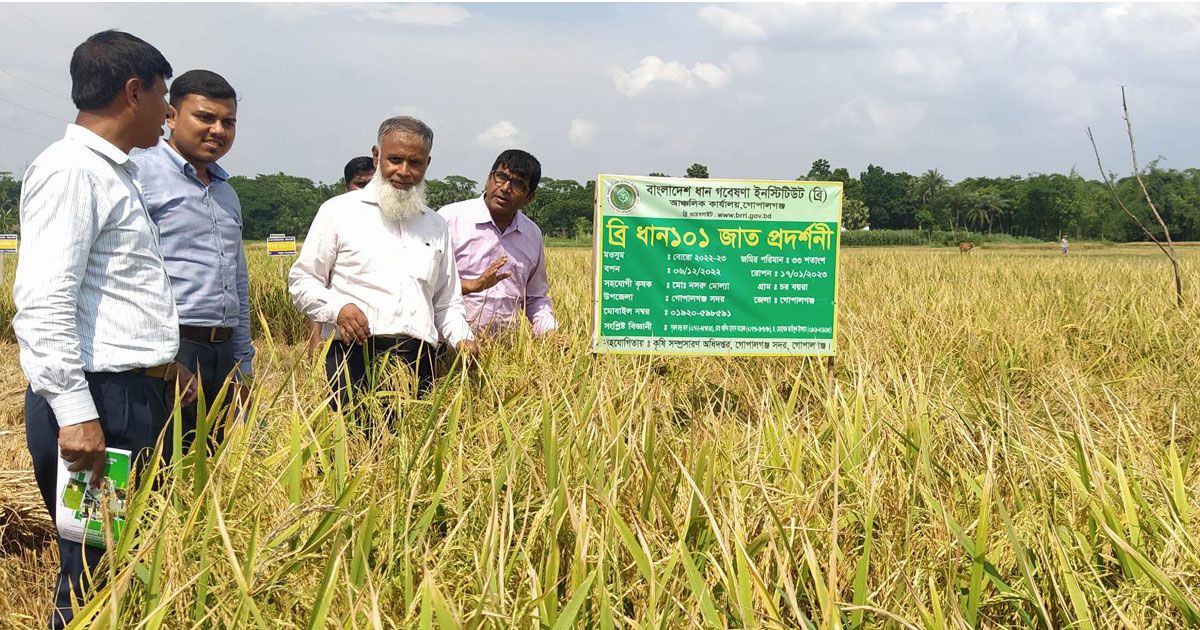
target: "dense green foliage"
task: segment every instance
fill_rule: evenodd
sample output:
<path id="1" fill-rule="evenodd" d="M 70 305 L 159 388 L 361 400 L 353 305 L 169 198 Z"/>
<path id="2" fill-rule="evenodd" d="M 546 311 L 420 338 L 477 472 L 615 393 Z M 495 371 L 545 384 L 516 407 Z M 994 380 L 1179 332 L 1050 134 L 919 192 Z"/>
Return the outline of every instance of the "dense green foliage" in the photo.
<path id="1" fill-rule="evenodd" d="M 845 167 L 833 168 L 827 159 L 817 159 L 800 180 L 843 182 L 845 191 L 844 220 L 850 230 L 869 225 L 875 230 L 971 231 L 989 234 L 1000 233 L 1051 241 L 1065 235 L 1071 238 L 1120 242 L 1145 240 L 1140 228 L 1118 207 L 1101 181 L 1085 179 L 1077 173 L 998 177 L 969 177 L 953 184 L 935 168 L 918 175 L 890 171 L 873 163 L 856 178 Z M 275 231 L 304 237 L 319 204 L 342 192 L 341 183 L 323 184 L 304 178 L 282 174 L 231 177 L 241 199 L 246 239 L 258 240 Z M 595 183 L 543 177 L 535 199 L 525 211 L 550 236 L 575 239 L 587 237 L 591 231 Z M 1141 176 L 1176 241 L 1200 240 L 1200 169 L 1164 169 L 1152 161 Z M 464 176 L 452 175 L 428 181 L 428 202 L 433 209 L 481 194 L 481 183 Z M 0 171 L 0 230 L 15 230 L 20 179 Z M 1131 176 L 1117 180 L 1117 191 L 1127 206 L 1158 232 L 1135 179 Z M 708 177 L 708 167 L 696 162 L 686 169 L 687 177 Z"/>
<path id="2" fill-rule="evenodd" d="M 0 172 L 0 232 L 11 232 L 16 230 L 18 223 L 18 211 L 20 192 L 20 180 L 16 179 L 8 172 Z"/>
<path id="3" fill-rule="evenodd" d="M 844 168 L 831 169 L 828 160 L 815 160 L 809 172 L 798 179 L 844 182 L 848 209 L 853 201 L 861 201 L 868 207 L 868 222 L 873 229 L 899 230 L 918 229 L 929 232 L 971 230 L 983 233 L 1002 233 L 1048 241 L 1063 236 L 1093 240 L 1136 241 L 1144 238 L 1136 224 L 1123 212 L 1100 181 L 1086 180 L 1073 170 L 1070 174 L 1036 174 L 998 178 L 974 177 L 952 184 L 934 168 L 918 176 L 903 172 L 892 172 L 872 164 L 856 179 Z M 1200 169 L 1163 169 L 1153 161 L 1141 176 L 1176 241 L 1200 240 Z M 1158 229 L 1141 194 L 1136 179 L 1131 176 L 1117 180 L 1117 191 L 1127 207 L 1158 235 Z"/>
<path id="4" fill-rule="evenodd" d="M 241 176 L 231 177 L 229 181 L 238 193 L 242 207 L 244 237 L 248 239 L 264 239 L 271 233 L 282 233 L 304 237 L 318 208 L 325 201 L 343 192 L 341 183 L 327 184 L 315 183 L 308 179 L 279 173 L 272 175 L 259 175 L 252 179 Z"/>

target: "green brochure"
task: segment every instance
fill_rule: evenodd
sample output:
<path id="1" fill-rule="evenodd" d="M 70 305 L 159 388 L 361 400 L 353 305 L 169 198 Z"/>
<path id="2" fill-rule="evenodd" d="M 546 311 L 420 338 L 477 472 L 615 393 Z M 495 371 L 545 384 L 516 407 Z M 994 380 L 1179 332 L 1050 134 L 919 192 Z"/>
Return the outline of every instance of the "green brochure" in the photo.
<path id="1" fill-rule="evenodd" d="M 96 487 L 91 483 L 93 474 L 91 470 L 76 472 L 68 471 L 66 462 L 60 457 L 59 461 L 56 509 L 56 524 L 60 537 L 98 547 L 105 547 L 105 521 L 110 523 L 114 543 L 119 542 L 125 523 L 125 509 L 131 469 L 131 451 L 109 448 L 107 452 L 107 460 L 102 481 Z"/>

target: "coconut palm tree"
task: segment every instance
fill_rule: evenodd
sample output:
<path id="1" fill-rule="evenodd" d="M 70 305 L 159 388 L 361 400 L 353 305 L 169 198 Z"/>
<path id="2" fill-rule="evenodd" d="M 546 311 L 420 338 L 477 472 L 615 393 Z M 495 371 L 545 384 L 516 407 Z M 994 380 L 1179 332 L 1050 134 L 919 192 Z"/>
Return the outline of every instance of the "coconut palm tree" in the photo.
<path id="1" fill-rule="evenodd" d="M 928 211 L 928 215 L 937 216 L 936 208 L 948 186 L 948 180 L 936 169 L 930 169 L 917 178 L 915 182 L 916 196 L 921 207 Z"/>
<path id="2" fill-rule="evenodd" d="M 931 169 L 920 175 L 917 181 L 917 186 L 922 204 L 928 205 L 940 195 L 948 186 L 948 180 L 936 169 Z"/>

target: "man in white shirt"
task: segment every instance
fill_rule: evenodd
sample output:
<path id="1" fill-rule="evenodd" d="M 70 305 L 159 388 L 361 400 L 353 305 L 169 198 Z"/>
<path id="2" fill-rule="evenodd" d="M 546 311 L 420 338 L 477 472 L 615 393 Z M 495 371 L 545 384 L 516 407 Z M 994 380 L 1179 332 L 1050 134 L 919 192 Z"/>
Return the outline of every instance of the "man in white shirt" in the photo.
<path id="1" fill-rule="evenodd" d="M 71 61 L 72 99 L 80 111 L 65 136 L 38 155 L 23 177 L 20 213 L 22 237 L 13 291 L 16 312 L 12 324 L 18 340 L 21 366 L 30 383 L 25 400 L 27 440 L 38 485 L 52 518 L 55 514 L 58 461 L 61 456 L 70 471 L 92 470 L 98 483 L 106 463 L 106 447 L 126 449 L 143 465 L 168 418 L 167 400 L 177 375 L 183 384 L 183 405 L 195 398 L 195 385 L 189 372 L 173 362 L 179 343 L 178 317 L 155 231 L 134 181 L 137 169 L 127 155 L 134 147 L 149 148 L 158 141 L 167 110 L 165 81 L 173 72 L 159 51 L 141 39 L 118 31 L 97 32 L 74 50 Z M 90 580 L 83 567 L 96 568 L 105 550 L 59 537 L 60 566 L 50 627 L 65 627 L 73 617 L 71 597 L 82 602 Z"/>
<path id="2" fill-rule="evenodd" d="M 344 192 L 350 192 L 364 188 L 369 184 L 375 173 L 375 167 L 374 160 L 369 156 L 359 156 L 350 160 L 344 167 Z M 322 325 L 318 322 L 309 320 L 309 338 L 306 349 L 307 356 L 311 361 L 318 348 L 323 344 L 322 331 Z"/>
<path id="3" fill-rule="evenodd" d="M 465 316 L 454 253 L 445 221 L 425 205 L 425 174 L 431 160 L 433 131 L 422 122 L 411 117 L 394 117 L 381 123 L 372 155 L 378 169 L 368 187 L 338 196 L 323 204 L 314 219 L 302 249 L 289 274 L 289 292 L 294 305 L 311 320 L 319 322 L 336 339 L 326 358 L 326 372 L 335 395 L 332 403 L 336 409 L 351 404 L 353 388 L 364 386 L 369 369 L 387 356 L 399 357 L 416 372 L 420 392 L 426 391 L 432 382 L 435 352 L 441 337 L 471 361 L 478 352 Z"/>

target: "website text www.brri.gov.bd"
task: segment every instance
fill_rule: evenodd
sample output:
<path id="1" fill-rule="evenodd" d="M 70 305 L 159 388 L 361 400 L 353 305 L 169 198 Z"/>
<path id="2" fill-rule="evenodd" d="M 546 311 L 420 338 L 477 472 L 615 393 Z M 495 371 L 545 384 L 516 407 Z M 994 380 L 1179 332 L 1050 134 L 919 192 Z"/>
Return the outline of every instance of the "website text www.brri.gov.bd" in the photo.
<path id="1" fill-rule="evenodd" d="M 682 213 L 684 218 L 707 218 L 730 219 L 743 219 L 752 220 L 765 219 L 771 217 L 770 213 L 764 212 L 744 212 L 698 211 L 688 211 L 686 210 Z"/>

